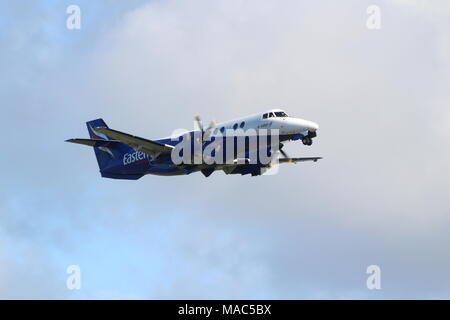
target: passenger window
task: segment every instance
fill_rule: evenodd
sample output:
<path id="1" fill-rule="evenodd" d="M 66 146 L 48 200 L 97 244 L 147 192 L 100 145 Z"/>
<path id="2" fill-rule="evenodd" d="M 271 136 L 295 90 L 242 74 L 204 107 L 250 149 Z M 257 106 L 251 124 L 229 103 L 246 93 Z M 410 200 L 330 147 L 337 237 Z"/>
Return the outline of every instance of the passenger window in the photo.
<path id="1" fill-rule="evenodd" d="M 222 132 L 220 133 L 224 133 L 225 129 L 224 127 L 221 127 L 220 131 Z"/>
<path id="2" fill-rule="evenodd" d="M 233 129 L 236 130 L 238 126 L 238 125 L 236 122 L 233 126 Z"/>
<path id="3" fill-rule="evenodd" d="M 243 128 L 245 126 L 245 122 L 243 122 L 245 121 L 241 122 L 240 127 L 241 128 Z"/>

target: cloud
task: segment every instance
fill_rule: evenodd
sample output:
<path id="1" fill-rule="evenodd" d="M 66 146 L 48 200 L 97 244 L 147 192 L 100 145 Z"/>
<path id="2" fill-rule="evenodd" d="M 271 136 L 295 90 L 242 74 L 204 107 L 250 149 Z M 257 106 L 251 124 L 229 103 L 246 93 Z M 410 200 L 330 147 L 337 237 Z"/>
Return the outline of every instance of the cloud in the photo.
<path id="1" fill-rule="evenodd" d="M 448 148 L 448 80 L 450 73 L 446 41 L 450 29 L 436 26 L 436 18 L 410 16 L 402 5 L 383 4 L 382 30 L 370 32 L 365 25 L 367 2 L 305 4 L 297 1 L 276 2 L 236 1 L 168 1 L 98 9 L 97 25 L 89 15 L 91 3 L 80 4 L 88 19 L 78 34 L 55 28 L 59 11 L 36 8 L 42 18 L 26 21 L 18 38 L 2 32 L 4 73 L 14 76 L 0 78 L 9 117 L 3 120 L 2 135 L 12 138 L 3 142 L 9 156 L 1 158 L 2 171 L 0 234 L 9 244 L 1 250 L 3 266 L 1 297 L 121 298 L 423 298 L 448 296 L 447 270 L 450 263 L 443 249 L 448 242 Z M 149 138 L 168 137 L 175 128 L 191 129 L 193 113 L 200 113 L 206 122 L 212 118 L 224 120 L 282 105 L 290 115 L 317 121 L 321 126 L 318 138 L 309 150 L 295 142 L 287 146 L 291 155 L 324 155 L 320 163 L 282 166 L 278 175 L 253 178 L 214 173 L 208 180 L 199 174 L 181 177 L 147 176 L 135 182 L 100 179 L 92 150 L 62 143 L 66 138 L 87 136 L 84 122 L 102 116 L 111 127 Z M 82 291 L 65 291 L 65 270 L 68 264 L 79 264 L 82 271 Z M 372 292 L 365 288 L 367 265 L 378 264 L 382 270 L 382 292 Z M 25 283 L 35 283 L 44 273 L 50 280 L 35 290 Z M 37 254 L 40 273 L 27 273 Z M 26 20 L 18 11 L 10 14 Z"/>
<path id="2" fill-rule="evenodd" d="M 448 2 L 444 0 L 429 1 L 421 0 L 390 0 L 388 2 L 410 10 L 413 10 L 418 13 L 426 14 L 436 16 L 448 16 L 450 13 L 450 6 Z"/>

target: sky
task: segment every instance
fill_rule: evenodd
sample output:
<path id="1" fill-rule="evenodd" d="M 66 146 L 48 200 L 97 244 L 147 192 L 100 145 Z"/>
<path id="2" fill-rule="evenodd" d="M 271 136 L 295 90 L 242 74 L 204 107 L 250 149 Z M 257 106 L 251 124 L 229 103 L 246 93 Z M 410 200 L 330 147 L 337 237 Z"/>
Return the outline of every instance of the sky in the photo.
<path id="1" fill-rule="evenodd" d="M 216 0 L 118 1 L 57 0 L 25 1 L 0 0 L 0 81 L 2 153 L 0 160 L 0 299 L 433 299 L 450 299 L 450 194 L 450 89 L 450 5 L 448 1 L 393 0 L 297 1 Z M 200 174 L 174 177 L 146 176 L 136 181 L 101 179 L 92 149 L 63 142 L 67 139 L 89 137 L 84 122 L 101 117 L 112 128 L 152 139 L 168 136 L 177 128 L 192 129 L 194 114 L 199 113 L 206 123 L 211 119 L 223 121 L 281 106 L 290 115 L 319 123 L 318 136 L 310 148 L 294 141 L 285 146 L 291 156 L 324 156 L 321 162 L 281 166 L 278 174 L 256 177 L 229 175 L 218 171 L 208 178 Z M 81 8 L 81 30 L 66 29 L 67 7 L 74 4 Z M 368 290 L 366 268 L 376 264 L 381 270 L 381 290 Z M 68 290 L 66 268 L 75 264 L 81 269 L 81 289 Z M 381 29 L 367 29 L 368 6 L 379 6 Z"/>

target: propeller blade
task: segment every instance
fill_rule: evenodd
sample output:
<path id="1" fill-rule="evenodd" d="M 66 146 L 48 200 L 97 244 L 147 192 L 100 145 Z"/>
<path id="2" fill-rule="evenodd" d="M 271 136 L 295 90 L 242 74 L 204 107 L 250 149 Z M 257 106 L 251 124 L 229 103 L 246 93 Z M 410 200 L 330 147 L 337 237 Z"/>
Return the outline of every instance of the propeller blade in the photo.
<path id="1" fill-rule="evenodd" d="M 280 153 L 285 157 L 283 158 L 289 158 L 289 157 L 286 152 L 282 150 L 284 146 L 284 144 L 282 143 L 280 143 L 279 148 Z"/>
<path id="2" fill-rule="evenodd" d="M 202 133 L 203 136 L 204 130 L 203 125 L 201 119 L 199 115 L 195 115 L 194 118 L 196 121 L 199 128 Z"/>
<path id="3" fill-rule="evenodd" d="M 214 128 L 216 125 L 216 121 L 215 120 L 211 120 L 210 124 L 208 128 Z"/>
<path id="4" fill-rule="evenodd" d="M 211 121 L 209 125 L 206 129 L 204 129 L 202 121 L 199 115 L 195 115 L 194 118 L 201 132 L 202 136 L 202 143 L 210 138 L 211 134 L 214 129 L 216 125 L 216 121 L 214 120 Z"/>
<path id="5" fill-rule="evenodd" d="M 216 125 L 216 121 L 214 120 L 213 119 L 205 131 L 205 132 L 203 136 L 203 140 L 209 140 L 210 137 Z"/>

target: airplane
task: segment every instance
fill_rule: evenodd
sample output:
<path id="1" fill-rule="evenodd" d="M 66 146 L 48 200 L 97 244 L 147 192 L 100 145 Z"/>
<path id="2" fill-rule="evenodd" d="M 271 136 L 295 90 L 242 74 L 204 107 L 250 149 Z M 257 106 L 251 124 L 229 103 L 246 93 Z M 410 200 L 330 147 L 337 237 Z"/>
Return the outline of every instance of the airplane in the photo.
<path id="1" fill-rule="evenodd" d="M 282 109 L 274 109 L 229 121 L 216 124 L 214 121 L 205 129 L 199 116 L 195 116 L 198 129 L 174 136 L 155 140 L 151 140 L 143 138 L 109 128 L 102 119 L 91 120 L 86 123 L 90 139 L 69 139 L 65 141 L 93 147 L 102 177 L 116 179 L 136 180 L 147 174 L 166 176 L 183 175 L 200 172 L 207 178 L 215 171 L 221 170 L 226 174 L 236 174 L 258 176 L 263 174 L 274 165 L 285 163 L 292 163 L 310 161 L 316 162 L 323 157 L 304 157 L 290 158 L 283 149 L 283 142 L 300 140 L 306 146 L 312 145 L 313 139 L 317 136 L 318 124 L 312 121 L 290 117 Z M 179 142 L 186 138 L 190 145 L 198 142 L 202 151 L 214 140 L 221 141 L 227 139 L 232 131 L 256 130 L 259 139 L 259 133 L 264 129 L 277 131 L 278 145 L 264 145 L 251 149 L 248 140 L 240 154 L 236 150 L 229 152 L 231 159 L 224 158 L 225 162 L 210 163 L 200 162 L 190 162 L 176 163 L 173 159 L 173 153 Z M 262 162 L 258 156 L 258 152 L 267 152 L 269 162 Z M 275 138 L 269 132 L 268 142 Z M 226 153 L 226 144 L 224 143 L 222 149 Z M 216 148 L 212 155 L 221 148 Z M 280 152 L 283 157 L 279 157 Z"/>

